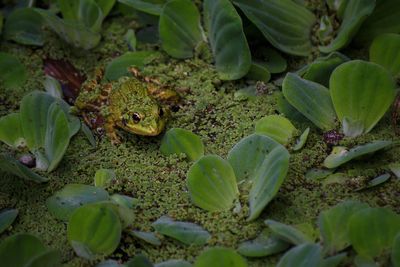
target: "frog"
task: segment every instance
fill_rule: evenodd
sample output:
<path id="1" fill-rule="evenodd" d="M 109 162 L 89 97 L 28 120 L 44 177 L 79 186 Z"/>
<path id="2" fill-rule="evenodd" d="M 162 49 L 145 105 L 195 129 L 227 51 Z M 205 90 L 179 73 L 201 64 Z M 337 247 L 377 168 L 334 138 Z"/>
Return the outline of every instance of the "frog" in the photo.
<path id="1" fill-rule="evenodd" d="M 123 76 L 116 81 L 108 82 L 103 82 L 104 74 L 104 68 L 96 68 L 94 78 L 88 80 L 83 83 L 80 92 L 75 101 L 74 106 L 75 112 L 80 114 L 87 125 L 100 135 L 106 134 L 114 145 L 121 143 L 121 139 L 117 129 L 121 129 L 130 133 L 143 136 L 158 136 L 164 129 L 173 109 L 176 108 L 180 97 L 177 92 L 165 86 L 162 86 L 157 79 L 146 77 L 141 74 L 138 69 L 134 67 L 129 67 L 128 72 L 129 76 Z"/>

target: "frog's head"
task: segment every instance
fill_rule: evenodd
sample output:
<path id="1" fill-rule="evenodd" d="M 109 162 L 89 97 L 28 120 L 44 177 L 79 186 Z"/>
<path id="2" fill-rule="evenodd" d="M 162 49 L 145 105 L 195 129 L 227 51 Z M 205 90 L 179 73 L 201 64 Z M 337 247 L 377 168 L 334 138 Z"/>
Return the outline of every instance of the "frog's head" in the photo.
<path id="1" fill-rule="evenodd" d="M 154 136 L 158 135 L 162 132 L 165 127 L 166 122 L 167 118 L 166 117 L 168 110 L 158 106 L 159 105 L 155 104 L 150 107 L 142 108 L 123 114 L 117 124 L 119 127 L 129 132 L 140 135 L 149 136 Z"/>

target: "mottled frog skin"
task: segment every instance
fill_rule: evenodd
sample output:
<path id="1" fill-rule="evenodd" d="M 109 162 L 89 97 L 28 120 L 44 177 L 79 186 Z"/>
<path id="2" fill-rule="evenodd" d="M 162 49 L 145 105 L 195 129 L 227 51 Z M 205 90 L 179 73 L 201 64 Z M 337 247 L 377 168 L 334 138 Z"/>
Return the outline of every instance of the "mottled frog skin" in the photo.
<path id="1" fill-rule="evenodd" d="M 122 77 L 118 81 L 110 83 L 101 83 L 103 74 L 101 70 L 96 70 L 95 79 L 86 81 L 83 85 L 80 93 L 75 102 L 75 107 L 89 126 L 100 134 L 105 132 L 109 137 L 114 145 L 121 142 L 116 130 L 116 128 L 120 128 L 130 133 L 147 136 L 155 136 L 160 134 L 163 130 L 170 114 L 170 110 L 169 106 L 175 104 L 179 98 L 178 94 L 174 91 L 163 87 L 159 85 L 158 81 L 143 77 L 139 73 L 136 69 L 132 68 L 130 71 L 134 77 Z"/>

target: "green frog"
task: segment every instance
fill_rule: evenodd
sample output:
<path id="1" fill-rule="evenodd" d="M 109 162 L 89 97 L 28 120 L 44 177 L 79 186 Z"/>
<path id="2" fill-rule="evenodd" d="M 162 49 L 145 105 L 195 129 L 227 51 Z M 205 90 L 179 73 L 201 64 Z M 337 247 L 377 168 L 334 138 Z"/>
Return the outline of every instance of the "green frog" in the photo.
<path id="1" fill-rule="evenodd" d="M 133 77 L 122 77 L 118 81 L 107 83 L 101 83 L 104 74 L 102 69 L 95 70 L 95 78 L 87 81 L 82 86 L 81 91 L 75 101 L 74 106 L 82 116 L 86 124 L 101 135 L 105 132 L 111 140 L 112 144 L 119 144 L 121 140 L 117 133 L 117 128 L 120 128 L 128 132 L 139 135 L 150 136 L 155 136 L 160 134 L 164 129 L 171 112 L 171 107 L 175 107 L 180 97 L 176 92 L 161 85 L 157 80 L 142 76 L 136 68 L 130 68 L 129 71 Z"/>

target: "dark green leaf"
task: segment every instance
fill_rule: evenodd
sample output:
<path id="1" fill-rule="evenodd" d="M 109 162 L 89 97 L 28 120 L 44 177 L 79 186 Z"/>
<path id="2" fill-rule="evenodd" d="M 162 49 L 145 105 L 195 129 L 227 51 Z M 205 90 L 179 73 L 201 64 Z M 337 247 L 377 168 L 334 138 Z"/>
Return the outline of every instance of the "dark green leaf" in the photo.
<path id="1" fill-rule="evenodd" d="M 109 207 L 102 205 L 85 205 L 73 211 L 68 224 L 68 234 L 67 232 L 68 239 L 78 256 L 91 259 L 93 254 L 101 254 L 106 256 L 114 252 L 120 241 L 122 228 L 118 215 Z"/>
<path id="2" fill-rule="evenodd" d="M 349 44 L 354 36 L 356 34 L 364 20 L 372 13 L 375 7 L 375 0 L 353 0 L 347 2 L 345 9 L 342 22 L 336 37 L 332 41 L 329 45 L 325 46 L 321 46 L 320 49 L 323 53 L 328 53 L 339 50 Z"/>
<path id="3" fill-rule="evenodd" d="M 284 52 L 289 54 L 301 56 L 306 56 L 310 54 L 312 48 L 310 35 L 312 27 L 316 20 L 314 15 L 306 8 L 290 0 L 273 0 L 257 1 L 233 0 L 234 4 L 238 6 L 245 14 L 258 28 L 263 34 L 266 39 L 274 46 Z"/>
<path id="4" fill-rule="evenodd" d="M 190 168 L 187 175 L 187 188 L 188 186 L 190 196 L 194 204 L 206 210 L 211 211 L 229 210 L 232 206 L 234 201 L 237 197 L 239 192 L 237 187 L 235 174 L 229 162 L 216 155 L 208 155 L 202 157 L 193 164 Z"/>
<path id="5" fill-rule="evenodd" d="M 253 240 L 244 242 L 239 244 L 237 251 L 242 255 L 248 257 L 264 257 L 276 254 L 282 252 L 286 250 L 290 247 L 290 243 L 284 241 L 276 236 L 267 234 L 264 230 L 257 238 Z"/>
<path id="6" fill-rule="evenodd" d="M 238 254 L 233 249 L 227 248 L 217 247 L 213 247 L 215 248 L 210 248 L 203 252 L 197 257 L 193 267 L 208 267 L 215 266 L 216 263 L 218 263 L 218 267 L 246 267 L 248 266 L 245 260 Z"/>
<path id="7" fill-rule="evenodd" d="M 31 180 L 38 183 L 47 182 L 48 178 L 43 177 L 35 173 L 30 169 L 13 158 L 9 156 L 2 154 L 0 154 L 0 169 L 7 172 L 11 173 L 21 178 L 23 178 L 27 180 Z"/>
<path id="8" fill-rule="evenodd" d="M 7 115 L 0 118 L 0 141 L 1 141 L 14 148 L 24 147 L 26 142 L 25 140 L 22 132 L 22 128 L 20 118 L 20 114 L 18 113 L 12 113 Z"/>
<path id="9" fill-rule="evenodd" d="M 195 4 L 189 0 L 170 0 L 163 7 L 159 22 L 159 31 L 162 47 L 170 56 L 177 58 L 189 58 L 193 56 L 195 47 L 205 39 L 204 34 L 200 22 L 200 14 Z"/>
<path id="10" fill-rule="evenodd" d="M 299 230 L 294 227 L 272 220 L 266 220 L 265 223 L 277 237 L 287 242 L 295 245 L 299 245 L 305 243 L 310 243 L 314 241 L 314 240 Z"/>
<path id="11" fill-rule="evenodd" d="M 292 266 L 301 267 L 320 267 L 322 260 L 322 249 L 320 245 L 316 244 L 306 243 L 307 244 L 302 244 L 295 247 L 288 251 L 284 255 L 280 260 L 277 265 L 277 267 L 294 267 Z"/>
<path id="12" fill-rule="evenodd" d="M 0 81 L 5 87 L 10 88 L 17 88 L 23 85 L 27 78 L 28 74 L 26 70 L 24 65 L 22 65 L 18 59 L 12 55 L 4 52 L 0 52 Z"/>
<path id="13" fill-rule="evenodd" d="M 400 34 L 392 34 L 382 34 L 375 38 L 370 48 L 370 52 L 369 53 L 370 57 L 370 61 L 379 64 L 385 68 L 396 78 L 400 73 Z"/>
<path id="14" fill-rule="evenodd" d="M 203 3 L 203 10 L 205 28 L 207 29 L 208 37 L 215 60 L 215 65 L 221 79 L 226 80 L 233 80 L 238 79 L 246 75 L 250 68 L 251 64 L 251 56 L 247 41 L 243 31 L 242 20 L 229 0 L 205 0 Z"/>
<path id="15" fill-rule="evenodd" d="M 204 155 L 204 146 L 200 137 L 192 132 L 183 129 L 177 128 L 172 128 L 167 131 L 164 136 L 161 142 L 160 150 L 162 154 L 166 155 L 183 153 L 187 155 L 188 158 L 193 161 L 197 160 Z"/>
<path id="16" fill-rule="evenodd" d="M 18 43 L 27 45 L 31 45 L 42 46 L 44 43 L 44 34 L 41 28 L 43 23 L 40 15 L 31 8 L 20 8 L 14 10 L 7 18 L 6 22 L 4 26 L 4 38 L 8 40 L 12 40 Z"/>
<path id="17" fill-rule="evenodd" d="M 156 246 L 160 246 L 161 245 L 161 241 L 157 238 L 155 234 L 151 232 L 133 231 L 128 232 L 133 236 L 139 239 L 143 240 L 148 243 Z"/>
<path id="18" fill-rule="evenodd" d="M 331 99 L 328 89 L 317 83 L 303 79 L 292 73 L 288 73 L 283 82 L 283 93 L 288 102 L 293 106 L 318 127 L 324 130 L 332 130 L 335 126 L 335 120 L 336 118 Z"/>
<path id="19" fill-rule="evenodd" d="M 192 264 L 184 260 L 179 260 L 171 259 L 173 260 L 169 260 L 162 262 L 156 264 L 155 267 L 191 267 L 192 265 Z"/>
<path id="20" fill-rule="evenodd" d="M 171 217 L 163 216 L 156 221 L 152 225 L 156 230 L 158 232 L 164 235 L 171 237 L 180 241 L 185 244 L 190 245 L 205 245 L 211 237 L 211 236 L 208 232 L 198 225 L 193 223 L 177 221 L 172 220 Z"/>
<path id="21" fill-rule="evenodd" d="M 161 15 L 163 4 L 167 1 L 163 0 L 118 0 L 119 2 L 127 5 L 143 12 L 148 13 L 152 15 Z"/>
<path id="22" fill-rule="evenodd" d="M 11 225 L 15 220 L 18 214 L 18 210 L 16 209 L 11 209 L 7 210 L 3 210 L 0 214 L 0 234 L 10 227 Z"/>
<path id="23" fill-rule="evenodd" d="M 65 221 L 68 221 L 72 213 L 78 208 L 83 205 L 90 203 L 104 201 L 109 199 L 109 194 L 104 189 L 88 185 L 78 184 L 67 184 L 63 189 L 57 192 L 51 197 L 46 200 L 46 205 L 52 215 L 58 219 Z"/>

